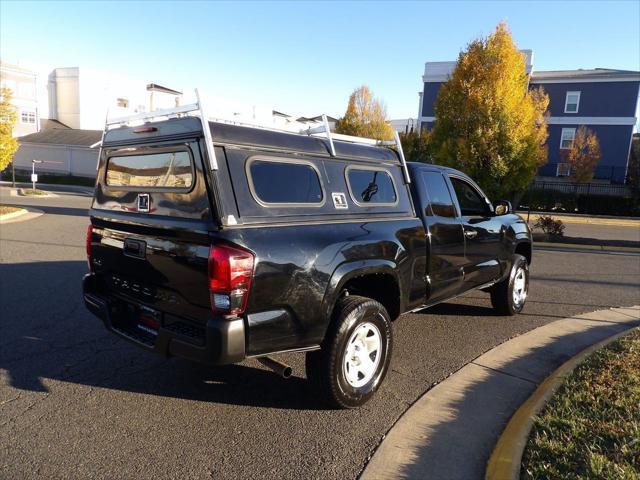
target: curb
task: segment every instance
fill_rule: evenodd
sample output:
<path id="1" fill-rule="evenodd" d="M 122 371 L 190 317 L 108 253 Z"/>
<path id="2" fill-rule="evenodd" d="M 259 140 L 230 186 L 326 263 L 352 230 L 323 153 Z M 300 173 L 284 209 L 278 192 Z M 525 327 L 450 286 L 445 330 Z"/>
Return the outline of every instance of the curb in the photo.
<path id="1" fill-rule="evenodd" d="M 615 226 L 636 227 L 640 226 L 640 218 L 632 217 L 611 217 L 583 215 L 577 215 L 557 214 L 553 212 L 531 212 L 530 217 L 532 221 L 541 216 L 550 216 L 556 219 L 562 220 L 564 223 L 602 225 Z M 528 212 L 526 211 L 523 212 L 519 211 L 517 213 L 521 216 L 525 217 Z"/>
<path id="2" fill-rule="evenodd" d="M 487 466 L 506 425 L 546 379 L 574 356 L 618 334 L 640 326 L 640 305 L 625 307 L 613 307 L 580 314 L 550 322 L 514 337 L 490 349 L 431 387 L 414 402 L 394 423 L 371 454 L 359 475 L 359 480 L 394 480 L 398 478 L 429 478 L 433 480 L 467 480 L 471 478 L 507 479 L 512 477 L 487 476 Z"/>
<path id="3" fill-rule="evenodd" d="M 623 252 L 630 253 L 636 253 L 640 254 L 640 248 L 634 247 L 613 246 L 601 245 L 571 244 L 573 243 L 545 242 L 534 242 L 534 248 L 540 248 L 558 250 L 574 250 L 597 251 Z"/>
<path id="4" fill-rule="evenodd" d="M 585 349 L 567 361 L 547 377 L 515 413 L 506 426 L 497 443 L 488 462 L 485 478 L 487 480 L 518 480 L 520 476 L 522 456 L 528 440 L 535 416 L 541 411 L 564 381 L 584 360 L 598 350 L 638 329 L 640 327 L 633 327 L 601 341 Z"/>
<path id="5" fill-rule="evenodd" d="M 60 196 L 47 191 L 40 190 L 45 194 L 34 195 L 25 193 L 25 190 L 30 190 L 25 188 L 19 188 L 15 189 L 10 189 L 10 196 L 15 196 L 35 198 L 56 198 Z"/>
<path id="6" fill-rule="evenodd" d="M 20 214 L 18 216 L 18 212 L 13 212 L 0 218 L 0 224 L 5 225 L 20 222 L 28 221 L 42 216 L 45 212 L 39 209 L 30 206 L 26 206 L 22 205 Z"/>
<path id="7" fill-rule="evenodd" d="M 6 221 L 19 217 L 28 213 L 28 209 L 20 208 L 16 211 L 12 212 L 6 214 L 0 215 L 0 223 Z"/>

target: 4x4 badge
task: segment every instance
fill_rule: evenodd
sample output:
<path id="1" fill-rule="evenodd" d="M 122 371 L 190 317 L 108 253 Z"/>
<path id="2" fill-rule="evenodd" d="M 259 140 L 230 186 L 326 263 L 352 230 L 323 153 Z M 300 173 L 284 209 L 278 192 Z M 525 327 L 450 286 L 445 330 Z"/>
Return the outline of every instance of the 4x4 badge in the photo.
<path id="1" fill-rule="evenodd" d="M 138 212 L 147 213 L 149 212 L 150 208 L 150 199 L 149 194 L 138 194 L 137 208 Z"/>
<path id="2" fill-rule="evenodd" d="M 348 209 L 348 206 L 345 194 L 341 192 L 332 192 L 332 197 L 335 209 Z"/>

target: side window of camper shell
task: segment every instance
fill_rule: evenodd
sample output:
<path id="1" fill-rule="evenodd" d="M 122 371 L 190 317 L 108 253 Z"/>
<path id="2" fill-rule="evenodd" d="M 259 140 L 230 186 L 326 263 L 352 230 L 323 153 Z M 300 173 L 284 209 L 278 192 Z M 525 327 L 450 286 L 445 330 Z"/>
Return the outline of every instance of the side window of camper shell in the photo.
<path id="1" fill-rule="evenodd" d="M 258 203 L 266 207 L 276 207 L 280 206 L 293 207 L 319 207 L 325 204 L 325 197 L 318 170 L 312 163 L 304 160 L 294 160 L 269 157 L 254 157 L 247 160 L 246 169 L 247 177 L 251 194 Z"/>
<path id="2" fill-rule="evenodd" d="M 374 167 L 360 167 L 348 166 L 345 173 L 348 186 L 352 199 L 356 204 L 361 206 L 376 205 L 396 205 L 398 201 L 393 179 L 391 175 L 386 169 Z"/>

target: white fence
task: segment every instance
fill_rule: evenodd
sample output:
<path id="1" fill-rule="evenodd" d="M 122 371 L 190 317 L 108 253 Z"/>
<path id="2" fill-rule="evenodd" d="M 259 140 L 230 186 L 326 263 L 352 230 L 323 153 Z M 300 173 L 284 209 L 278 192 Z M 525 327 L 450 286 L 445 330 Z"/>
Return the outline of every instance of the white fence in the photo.
<path id="1" fill-rule="evenodd" d="M 48 173 L 95 178 L 99 151 L 98 148 L 91 149 L 87 147 L 56 145 L 22 144 L 19 148 L 14 157 L 14 166 L 16 170 L 26 170 L 31 171 L 32 165 L 32 160 L 43 160 L 57 163 L 44 163 L 36 165 L 36 172 L 41 174 Z"/>

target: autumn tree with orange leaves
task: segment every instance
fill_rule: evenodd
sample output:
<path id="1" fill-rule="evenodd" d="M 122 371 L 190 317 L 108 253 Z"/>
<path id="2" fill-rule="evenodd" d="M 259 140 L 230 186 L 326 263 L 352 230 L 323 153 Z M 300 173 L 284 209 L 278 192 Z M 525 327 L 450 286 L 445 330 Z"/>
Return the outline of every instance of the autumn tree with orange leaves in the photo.
<path id="1" fill-rule="evenodd" d="M 391 125 L 387 120 L 386 115 L 386 108 L 383 102 L 376 98 L 368 86 L 363 85 L 352 92 L 350 97 L 345 115 L 336 122 L 335 133 L 371 138 L 379 140 L 391 140 L 394 135 L 394 131 Z"/>
<path id="2" fill-rule="evenodd" d="M 574 139 L 570 147 L 563 151 L 564 160 L 570 165 L 571 169 L 570 177 L 577 182 L 588 182 L 593 179 L 595 169 L 600 159 L 601 155 L 599 141 L 596 134 L 584 125 L 579 127 L 576 131 Z"/>
<path id="3" fill-rule="evenodd" d="M 526 189 L 535 176 L 537 169 L 547 161 L 546 139 L 548 135 L 547 131 L 546 112 L 550 97 L 541 89 L 529 89 L 524 54 L 517 49 L 507 25 L 502 23 L 486 38 L 476 39 L 469 44 L 466 50 L 460 53 L 457 64 L 449 80 L 442 85 L 435 103 L 435 123 L 431 138 L 433 155 L 436 162 L 462 170 L 476 180 L 491 198 L 512 198 Z"/>

